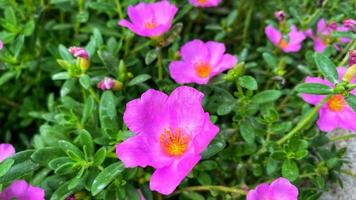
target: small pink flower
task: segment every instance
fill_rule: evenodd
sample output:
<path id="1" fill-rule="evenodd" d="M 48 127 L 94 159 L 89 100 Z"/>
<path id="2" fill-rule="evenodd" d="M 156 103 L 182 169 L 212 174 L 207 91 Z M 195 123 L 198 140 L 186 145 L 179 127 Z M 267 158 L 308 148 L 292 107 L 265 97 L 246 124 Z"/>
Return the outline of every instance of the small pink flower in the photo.
<path id="1" fill-rule="evenodd" d="M 3 200 L 10 200 L 14 199 L 21 200 L 45 200 L 45 194 L 43 189 L 38 187 L 35 187 L 29 184 L 24 180 L 19 180 L 15 181 L 2 192 L 0 192 L 0 199 Z"/>
<path id="2" fill-rule="evenodd" d="M 108 90 L 112 89 L 115 85 L 115 80 L 111 78 L 107 77 L 106 77 L 98 83 L 97 87 L 102 90 Z"/>
<path id="3" fill-rule="evenodd" d="M 7 158 L 10 157 L 15 154 L 15 150 L 13 146 L 11 144 L 3 143 L 1 144 L 0 145 L 0 162 L 1 162 Z"/>
<path id="4" fill-rule="evenodd" d="M 71 47 L 70 46 L 69 51 L 74 57 L 78 58 L 82 58 L 87 59 L 89 58 L 89 54 L 88 53 L 84 48 L 80 47 Z"/>
<path id="5" fill-rule="evenodd" d="M 180 53 L 183 59 L 179 61 L 174 61 L 170 63 L 169 68 L 170 74 L 173 79 L 178 83 L 183 84 L 187 83 L 208 84 L 209 79 L 221 73 L 221 72 L 231 68 L 237 63 L 237 58 L 230 54 L 225 54 L 225 44 L 211 41 L 205 43 L 200 40 L 194 40 L 187 43 L 180 48 Z"/>
<path id="6" fill-rule="evenodd" d="M 343 25 L 347 28 L 348 28 L 353 31 L 356 32 L 356 20 L 352 19 L 347 19 L 343 21 Z"/>
<path id="7" fill-rule="evenodd" d="M 274 13 L 275 18 L 279 21 L 283 21 L 285 19 L 285 15 L 284 11 L 280 10 L 282 11 L 278 11 Z"/>
<path id="8" fill-rule="evenodd" d="M 287 36 L 289 37 L 285 39 L 285 38 L 282 37 L 282 33 L 271 25 L 268 25 L 265 29 L 265 33 L 270 41 L 284 52 L 289 53 L 293 52 L 297 52 L 301 49 L 302 45 L 302 43 L 306 37 L 304 33 L 302 31 L 298 31 L 297 27 L 294 25 L 291 26 L 291 29 Z"/>
<path id="9" fill-rule="evenodd" d="M 164 0 L 159 2 L 153 3 L 146 3 L 142 2 L 134 6 L 128 6 L 128 15 L 131 21 L 131 22 L 124 19 L 119 21 L 119 25 L 127 28 L 138 35 L 145 37 L 156 37 L 160 36 L 169 30 L 171 27 L 173 19 L 178 10 L 174 4 L 169 3 L 169 1 Z"/>
<path id="10" fill-rule="evenodd" d="M 3 47 L 3 43 L 1 39 L 0 42 L 0 51 Z"/>
<path id="11" fill-rule="evenodd" d="M 355 63 L 356 65 L 356 50 L 349 50 L 349 65 L 350 67 L 354 65 Z"/>
<path id="12" fill-rule="evenodd" d="M 332 22 L 328 24 L 327 23 L 325 19 L 320 19 L 317 24 L 317 30 L 315 36 L 311 29 L 306 30 L 306 35 L 314 40 L 314 50 L 320 53 L 322 53 L 328 45 L 333 45 L 338 52 L 340 49 L 338 42 L 343 44 L 348 43 L 352 40 L 348 38 L 340 38 L 337 42 L 333 42 L 332 33 L 333 32 L 345 32 L 350 30 L 347 26 L 339 26 L 334 22 Z"/>
<path id="13" fill-rule="evenodd" d="M 219 131 L 219 128 L 210 121 L 209 113 L 205 112 L 202 106 L 203 94 L 192 87 L 180 86 L 173 91 L 169 96 L 157 90 L 150 89 L 143 93 L 140 99 L 136 99 L 129 102 L 126 106 L 123 118 L 125 123 L 134 136 L 117 145 L 116 148 L 116 153 L 119 159 L 123 162 L 125 166 L 130 168 L 139 166 L 142 167 L 150 166 L 156 169 L 151 177 L 150 184 L 150 189 L 154 190 L 166 195 L 171 194 L 185 177 L 201 159 L 201 154 L 207 147 Z"/>
<path id="14" fill-rule="evenodd" d="M 275 180 L 270 184 L 264 183 L 258 185 L 254 190 L 250 190 L 247 195 L 247 200 L 297 200 L 298 198 L 298 189 L 286 179 L 284 178 L 279 178 Z"/>
<path id="15" fill-rule="evenodd" d="M 347 103 L 342 95 L 333 95 L 328 101 L 328 102 L 323 105 L 319 111 L 319 118 L 317 122 L 319 129 L 325 132 L 331 131 L 337 128 L 340 128 L 353 131 L 356 131 L 356 124 L 353 122 L 356 118 L 356 113 L 352 109 Z M 310 104 L 316 105 L 326 96 L 322 95 L 306 94 L 302 94 L 303 100 Z M 329 86 L 330 88 L 334 88 L 333 84 L 327 80 L 317 77 L 307 77 L 305 80 L 306 83 L 317 83 Z M 347 69 L 343 67 L 338 67 L 337 69 L 340 81 L 341 81 Z M 356 83 L 356 76 L 351 81 L 351 83 Z M 350 92 L 356 96 L 356 89 L 355 89 Z"/>
<path id="16" fill-rule="evenodd" d="M 189 0 L 190 3 L 196 7 L 214 7 L 219 5 L 222 1 L 223 0 Z"/>

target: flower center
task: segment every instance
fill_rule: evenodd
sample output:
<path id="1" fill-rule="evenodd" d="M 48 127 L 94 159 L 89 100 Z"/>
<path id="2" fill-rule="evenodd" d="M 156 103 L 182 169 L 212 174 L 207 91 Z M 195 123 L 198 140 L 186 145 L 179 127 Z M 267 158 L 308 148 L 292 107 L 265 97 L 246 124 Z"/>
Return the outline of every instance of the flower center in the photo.
<path id="1" fill-rule="evenodd" d="M 198 4 L 202 5 L 206 3 L 208 1 L 206 0 L 198 0 Z"/>
<path id="2" fill-rule="evenodd" d="M 165 129 L 164 131 L 160 136 L 160 142 L 162 149 L 163 147 L 164 152 L 170 156 L 179 156 L 183 154 L 187 149 L 189 143 L 191 139 L 190 137 L 184 134 L 182 130 L 178 128 L 178 129 L 171 130 L 173 129 Z"/>
<path id="3" fill-rule="evenodd" d="M 158 26 L 157 23 L 153 22 L 146 22 L 145 24 L 145 28 L 148 29 L 153 29 L 157 27 Z"/>
<path id="4" fill-rule="evenodd" d="M 202 63 L 204 62 L 196 64 L 195 70 L 196 70 L 197 75 L 201 78 L 208 78 L 212 70 L 211 66 L 207 63 Z"/>
<path id="5" fill-rule="evenodd" d="M 333 96 L 328 100 L 327 105 L 330 110 L 336 112 L 341 111 L 346 105 L 344 99 L 342 95 L 335 95 Z"/>
<path id="6" fill-rule="evenodd" d="M 283 39 L 282 38 L 279 42 L 278 46 L 281 48 L 286 48 L 288 45 L 287 41 Z"/>

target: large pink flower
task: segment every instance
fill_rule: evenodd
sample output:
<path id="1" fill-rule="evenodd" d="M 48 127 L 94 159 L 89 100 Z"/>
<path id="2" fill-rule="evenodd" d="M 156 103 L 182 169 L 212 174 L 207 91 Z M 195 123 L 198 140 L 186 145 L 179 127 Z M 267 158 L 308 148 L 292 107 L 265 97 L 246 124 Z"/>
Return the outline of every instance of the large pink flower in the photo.
<path id="1" fill-rule="evenodd" d="M 232 68 L 237 62 L 237 58 L 234 56 L 229 54 L 225 54 L 225 45 L 221 43 L 210 41 L 206 43 L 200 40 L 194 40 L 185 44 L 180 50 L 182 60 L 178 61 L 174 61 L 170 63 L 169 68 L 170 74 L 173 79 L 177 82 L 181 84 L 189 83 L 206 84 L 208 83 L 209 79 L 215 76 L 225 70 Z"/>
<path id="2" fill-rule="evenodd" d="M 293 24 L 290 28 L 290 31 L 287 36 L 289 37 L 285 39 L 285 38 L 282 37 L 282 33 L 271 25 L 268 25 L 265 29 L 265 33 L 270 41 L 284 52 L 289 53 L 293 52 L 297 52 L 301 49 L 302 45 L 302 43 L 306 37 L 303 31 L 298 31 L 297 27 Z"/>
<path id="3" fill-rule="evenodd" d="M 323 105 L 319 111 L 319 118 L 317 124 L 320 130 L 327 132 L 331 131 L 337 128 L 340 128 L 353 131 L 356 131 L 356 124 L 353 122 L 356 118 L 356 113 L 352 109 L 347 103 L 342 95 L 333 95 L 329 101 Z M 317 105 L 325 96 L 324 95 L 302 94 L 302 98 L 308 103 L 313 105 Z M 318 83 L 326 85 L 331 88 L 335 88 L 333 84 L 327 80 L 317 77 L 307 77 L 305 81 L 307 83 Z M 340 82 L 343 76 L 347 69 L 343 67 L 338 67 L 337 69 Z M 351 83 L 356 83 L 356 77 L 354 77 Z M 356 95 L 356 88 L 350 92 Z"/>
<path id="4" fill-rule="evenodd" d="M 189 0 L 190 3 L 196 7 L 214 7 L 219 5 L 222 1 L 223 0 Z"/>
<path id="5" fill-rule="evenodd" d="M 314 50 L 320 53 L 322 53 L 328 45 L 332 45 L 337 49 L 335 50 L 340 50 L 340 45 L 339 47 L 340 42 L 342 44 L 348 43 L 352 40 L 349 38 L 344 38 L 346 37 L 341 38 L 337 41 L 335 41 L 332 37 L 332 32 L 344 32 L 349 31 L 349 28 L 345 26 L 339 26 L 334 22 L 327 24 L 326 20 L 324 19 L 320 19 L 317 24 L 317 29 L 315 35 L 311 29 L 306 30 L 306 35 L 314 40 Z"/>
<path id="6" fill-rule="evenodd" d="M 16 181 L 15 181 L 8 187 L 2 192 L 0 192 L 0 199 L 3 200 L 11 200 L 15 199 L 20 200 L 45 200 L 45 194 L 43 189 L 41 188 L 32 186 L 29 184 L 24 180 L 18 180 Z"/>
<path id="7" fill-rule="evenodd" d="M 11 144 L 3 143 L 1 144 L 0 145 L 0 162 L 1 162 L 7 158 L 10 157 L 15 154 L 15 150 L 13 146 Z"/>
<path id="8" fill-rule="evenodd" d="M 172 24 L 173 19 L 178 10 L 176 6 L 169 3 L 169 1 L 164 0 L 159 2 L 153 3 L 140 3 L 134 6 L 128 6 L 128 15 L 131 21 L 131 22 L 124 19 L 119 21 L 119 25 L 128 28 L 135 33 L 141 36 L 146 37 L 156 37 L 160 36 L 169 30 Z"/>
<path id="9" fill-rule="evenodd" d="M 204 112 L 202 105 L 203 94 L 192 87 L 182 86 L 175 89 L 169 96 L 159 91 L 151 89 L 142 94 L 141 98 L 133 100 L 127 104 L 124 114 L 124 121 L 127 126 L 135 135 L 116 146 L 116 153 L 119 159 L 122 160 L 126 167 L 143 167 L 150 166 L 156 169 L 151 177 L 150 184 L 150 189 L 154 190 L 166 195 L 171 194 L 184 178 L 201 159 L 200 155 L 216 135 L 220 131 L 218 127 L 211 123 L 209 113 Z"/>
<path id="10" fill-rule="evenodd" d="M 275 180 L 270 184 L 270 185 L 266 183 L 259 184 L 254 190 L 250 190 L 247 195 L 247 200 L 297 200 L 298 196 L 298 189 L 286 179 L 284 178 L 279 178 Z"/>

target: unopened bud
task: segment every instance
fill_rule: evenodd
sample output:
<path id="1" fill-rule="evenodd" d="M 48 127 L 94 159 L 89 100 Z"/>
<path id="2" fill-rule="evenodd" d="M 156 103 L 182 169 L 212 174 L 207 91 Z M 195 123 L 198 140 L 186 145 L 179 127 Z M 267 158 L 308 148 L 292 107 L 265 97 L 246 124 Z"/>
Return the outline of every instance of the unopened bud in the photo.
<path id="1" fill-rule="evenodd" d="M 98 83 L 97 87 L 102 90 L 113 90 L 118 91 L 122 89 L 123 87 L 123 86 L 122 82 L 116 80 L 108 77 L 106 77 Z"/>
<path id="2" fill-rule="evenodd" d="M 80 68 L 83 73 L 87 71 L 90 65 L 90 60 L 85 58 L 79 58 L 79 64 Z"/>
<path id="3" fill-rule="evenodd" d="M 282 11 L 278 11 L 274 13 L 275 18 L 279 21 L 284 21 L 285 17 L 285 15 L 284 11 L 280 10 Z"/>

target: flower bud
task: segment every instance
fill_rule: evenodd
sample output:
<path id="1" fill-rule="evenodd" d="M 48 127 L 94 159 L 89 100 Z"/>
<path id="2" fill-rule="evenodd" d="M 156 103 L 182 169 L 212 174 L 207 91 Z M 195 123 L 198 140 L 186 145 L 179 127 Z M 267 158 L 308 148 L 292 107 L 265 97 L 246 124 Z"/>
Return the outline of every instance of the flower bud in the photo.
<path id="1" fill-rule="evenodd" d="M 108 77 L 106 77 L 98 83 L 97 87 L 102 90 L 104 91 L 105 90 L 113 90 L 117 91 L 121 90 L 123 86 L 122 82 L 118 81 Z"/>
<path id="2" fill-rule="evenodd" d="M 89 55 L 87 51 L 83 48 L 79 47 L 70 47 L 69 50 L 70 53 L 75 57 L 79 59 L 78 64 L 79 62 L 79 66 L 82 72 L 85 73 L 88 69 L 90 65 Z"/>
<path id="3" fill-rule="evenodd" d="M 343 81 L 345 81 L 349 83 L 350 83 L 353 78 L 356 74 L 356 50 L 350 50 L 349 53 L 349 66 L 350 66 L 345 73 L 343 79 Z"/>
<path id="4" fill-rule="evenodd" d="M 356 20 L 351 19 L 347 19 L 343 21 L 343 25 L 347 28 L 351 29 L 352 31 L 356 32 Z"/>
<path id="5" fill-rule="evenodd" d="M 274 13 L 275 18 L 279 21 L 284 21 L 285 17 L 285 15 L 284 11 L 280 10 L 282 11 L 278 11 Z"/>

